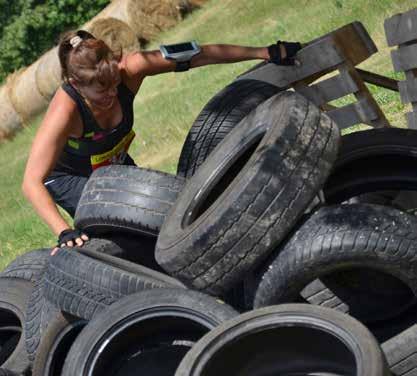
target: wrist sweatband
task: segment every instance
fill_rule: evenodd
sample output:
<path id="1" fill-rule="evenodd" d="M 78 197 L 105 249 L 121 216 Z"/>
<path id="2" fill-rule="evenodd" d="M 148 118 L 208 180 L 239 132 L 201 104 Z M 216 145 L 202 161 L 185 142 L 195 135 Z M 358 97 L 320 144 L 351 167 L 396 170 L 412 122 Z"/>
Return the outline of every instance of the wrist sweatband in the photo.
<path id="1" fill-rule="evenodd" d="M 287 42 L 283 41 L 279 43 L 281 43 L 284 45 L 286 52 L 286 58 L 294 58 L 294 57 L 296 54 L 301 48 L 301 44 L 298 42 Z"/>

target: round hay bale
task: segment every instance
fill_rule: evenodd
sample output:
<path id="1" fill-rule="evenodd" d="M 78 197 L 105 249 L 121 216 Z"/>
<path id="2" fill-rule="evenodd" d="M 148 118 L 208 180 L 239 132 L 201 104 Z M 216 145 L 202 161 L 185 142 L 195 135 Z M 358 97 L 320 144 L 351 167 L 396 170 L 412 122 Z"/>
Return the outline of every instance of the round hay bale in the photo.
<path id="1" fill-rule="evenodd" d="M 39 64 L 39 59 L 37 61 L 28 67 L 20 71 L 10 80 L 9 87 L 9 97 L 16 111 L 25 122 L 29 120 L 33 116 L 37 115 L 47 107 L 48 102 L 41 94 L 38 89 L 36 81 L 36 76 L 35 74 Z"/>
<path id="2" fill-rule="evenodd" d="M 84 27 L 96 37 L 96 38 L 104 40 L 112 50 L 118 51 L 122 48 L 124 52 L 138 51 L 140 48 L 138 40 L 131 28 L 124 22 L 114 18 L 110 17 L 108 18 L 96 19 L 96 20 L 86 25 Z"/>
<path id="3" fill-rule="evenodd" d="M 147 42 L 154 38 L 161 30 L 165 30 L 177 24 L 182 18 L 184 14 L 192 10 L 193 7 L 189 0 L 114 0 L 102 11 L 95 17 L 92 20 L 111 17 L 118 19 L 128 24 L 140 41 Z"/>
<path id="4" fill-rule="evenodd" d="M 167 30 L 175 25 L 182 20 L 184 14 L 191 8 L 188 0 L 140 0 L 132 2 L 130 10 L 136 19 L 141 21 L 137 23 L 136 30 L 137 34 L 142 36 L 147 41 L 155 39 L 158 34 L 162 31 Z"/>
<path id="5" fill-rule="evenodd" d="M 17 113 L 14 108 L 8 94 L 9 91 L 6 85 L 0 87 L 0 140 L 8 139 L 14 136 L 15 133 L 22 128 L 23 122 L 21 118 Z"/>
<path id="6" fill-rule="evenodd" d="M 40 93 L 45 99 L 49 101 L 51 99 L 61 83 L 61 68 L 58 55 L 58 47 L 55 47 L 43 55 L 41 57 L 35 73 L 35 77 L 38 89 Z"/>

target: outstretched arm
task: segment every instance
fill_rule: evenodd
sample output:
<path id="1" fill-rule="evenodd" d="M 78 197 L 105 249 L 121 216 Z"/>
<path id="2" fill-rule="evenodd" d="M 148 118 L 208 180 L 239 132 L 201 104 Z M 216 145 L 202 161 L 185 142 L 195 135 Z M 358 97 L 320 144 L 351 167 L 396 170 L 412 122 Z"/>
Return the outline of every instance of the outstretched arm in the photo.
<path id="1" fill-rule="evenodd" d="M 192 68 L 213 64 L 233 63 L 248 60 L 260 59 L 261 60 L 268 60 L 272 58 L 268 47 L 249 47 L 237 45 L 223 44 L 210 44 L 201 46 L 201 52 L 192 58 L 190 66 Z M 125 61 L 125 70 L 131 78 L 136 78 L 141 80 L 145 77 L 168 72 L 175 71 L 176 65 L 174 61 L 165 59 L 158 49 L 153 51 L 146 51 L 138 52 L 126 56 Z M 277 44 L 276 54 L 284 61 L 287 56 L 287 51 L 284 43 Z"/>
<path id="2" fill-rule="evenodd" d="M 233 63 L 247 60 L 260 59 L 268 60 L 269 56 L 267 47 L 247 47 L 235 45 L 217 44 L 201 45 L 201 52 L 192 58 L 190 66 L 192 68 L 213 64 Z M 128 68 L 131 73 L 137 72 L 145 76 L 154 75 L 167 72 L 175 71 L 176 65 L 174 61 L 165 59 L 159 50 L 147 51 L 135 54 L 129 63 Z"/>

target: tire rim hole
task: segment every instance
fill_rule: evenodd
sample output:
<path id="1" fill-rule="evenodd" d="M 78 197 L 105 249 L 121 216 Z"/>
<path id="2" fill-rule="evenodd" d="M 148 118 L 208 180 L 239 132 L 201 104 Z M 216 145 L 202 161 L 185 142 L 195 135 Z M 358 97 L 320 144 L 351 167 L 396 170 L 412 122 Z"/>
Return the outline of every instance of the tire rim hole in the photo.
<path id="1" fill-rule="evenodd" d="M 192 200 L 191 204 L 187 210 L 182 225 L 183 228 L 192 224 L 207 211 L 226 190 L 252 157 L 262 140 L 264 134 L 258 134 L 244 147 L 242 147 L 238 154 L 234 156 L 234 158 L 228 161 L 228 167 L 221 169 L 221 174 L 213 175 L 207 183 L 200 197 L 197 199 Z"/>
<path id="2" fill-rule="evenodd" d="M 337 336 L 320 329 L 298 326 L 281 327 L 269 328 L 243 335 L 230 341 L 214 354 L 206 364 L 202 366 L 201 373 L 207 376 L 228 375 L 234 374 L 242 376 L 279 376 L 312 375 L 357 375 L 357 361 L 352 351 Z"/>
<path id="3" fill-rule="evenodd" d="M 301 297 L 311 304 L 319 305 L 340 310 L 347 313 L 365 323 L 381 321 L 390 319 L 402 313 L 415 303 L 415 298 L 411 289 L 403 282 L 397 278 L 387 273 L 368 268 L 348 268 L 333 272 L 319 278 L 304 288 L 300 293 Z"/>
<path id="4" fill-rule="evenodd" d="M 50 351 L 50 355 L 47 360 L 46 371 L 47 371 L 46 376 L 60 376 L 62 373 L 64 362 L 70 348 L 74 342 L 76 338 L 86 324 L 87 323 L 83 321 L 72 326 L 65 331 L 56 341 Z"/>
<path id="5" fill-rule="evenodd" d="M 19 342 L 21 336 L 22 328 L 22 324 L 20 320 L 15 313 L 7 309 L 1 308 L 0 311 L 0 321 L 2 325 L 0 328 L 0 367 L 11 356 Z"/>
<path id="6" fill-rule="evenodd" d="M 172 376 L 184 356 L 195 342 L 211 329 L 201 323 L 182 317 L 158 317 L 137 322 L 133 319 L 130 325 L 125 323 L 123 327 L 107 333 L 101 340 L 100 352 L 95 358 L 88 367 L 88 376 L 125 376 L 136 374 L 153 374 L 161 376 Z M 94 352 L 98 351 L 97 346 Z"/>

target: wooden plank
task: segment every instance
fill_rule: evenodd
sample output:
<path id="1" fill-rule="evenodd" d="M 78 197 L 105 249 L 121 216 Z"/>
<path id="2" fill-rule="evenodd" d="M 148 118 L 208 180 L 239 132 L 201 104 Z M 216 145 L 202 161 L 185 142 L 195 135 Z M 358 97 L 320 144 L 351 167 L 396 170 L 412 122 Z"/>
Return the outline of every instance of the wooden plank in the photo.
<path id="1" fill-rule="evenodd" d="M 312 44 L 320 41 L 325 38 L 330 37 L 334 40 L 336 44 L 341 45 L 346 51 L 346 58 L 350 60 L 354 66 L 355 66 L 362 62 L 378 51 L 376 46 L 369 34 L 361 22 L 357 21 L 343 26 L 321 37 L 312 40 L 309 44 Z"/>
<path id="2" fill-rule="evenodd" d="M 417 44 L 413 44 L 409 45 L 402 45 L 396 50 L 391 51 L 391 56 L 393 64 L 394 70 L 398 72 L 402 71 L 406 71 L 417 68 Z"/>
<path id="3" fill-rule="evenodd" d="M 328 111 L 327 114 L 333 119 L 340 129 L 344 129 L 356 124 L 363 123 L 371 123 L 377 119 L 378 119 L 378 115 L 373 107 L 369 105 L 365 99 L 361 99 L 363 100 L 339 108 Z"/>
<path id="4" fill-rule="evenodd" d="M 393 46 L 403 44 L 417 39 L 417 8 L 411 10 L 404 13 L 400 13 L 393 16 L 385 20 L 384 25 L 385 33 L 387 41 L 388 46 Z"/>
<path id="5" fill-rule="evenodd" d="M 311 41 L 302 49 L 297 54 L 297 59 L 300 63 L 299 66 L 279 66 L 270 63 L 264 64 L 262 63 L 237 77 L 237 80 L 246 79 L 251 79 L 260 80 L 282 88 L 286 88 L 290 86 L 295 82 L 302 81 L 315 75 L 315 79 L 332 71 L 340 64 L 347 59 L 355 66 L 370 57 L 373 53 L 377 52 L 377 48 L 366 30 L 360 22 L 353 22 L 327 34 Z M 343 49 L 343 55 L 339 52 Z"/>
<path id="6" fill-rule="evenodd" d="M 406 81 L 409 82 L 413 82 L 417 77 L 417 69 L 413 69 L 405 72 Z M 411 104 L 412 108 L 412 111 L 417 112 L 417 102 L 413 102 L 412 100 Z"/>
<path id="7" fill-rule="evenodd" d="M 399 81 L 391 78 L 387 77 L 371 72 L 356 68 L 356 70 L 364 81 L 368 83 L 394 91 L 398 92 L 399 90 L 399 86 L 398 88 Z"/>
<path id="8" fill-rule="evenodd" d="M 341 74 L 319 82 L 310 86 L 300 85 L 294 85 L 295 90 L 310 100 L 318 106 L 322 106 L 323 104 L 345 96 L 358 91 L 358 88 L 356 84 L 349 75 L 342 72 Z"/>
<path id="9" fill-rule="evenodd" d="M 345 33 L 334 33 L 333 38 L 338 47 L 343 48 L 344 52 L 344 56 L 355 66 L 365 60 L 378 51 L 375 44 L 364 27 L 361 22 L 355 22 L 348 25 L 347 24 L 348 28 Z"/>
<path id="10" fill-rule="evenodd" d="M 297 58 L 300 63 L 300 66 L 281 66 L 271 63 L 260 66 L 256 69 L 245 73 L 239 76 L 236 80 L 249 79 L 254 79 L 270 83 L 281 88 L 285 88 L 290 86 L 295 82 L 303 80 L 313 75 L 323 75 L 333 70 L 344 61 L 344 57 L 336 50 L 331 39 L 326 38 L 314 44 L 309 45 L 298 52 Z"/>
<path id="11" fill-rule="evenodd" d="M 378 128 L 381 127 L 390 127 L 390 124 L 386 118 L 383 112 L 365 84 L 354 66 L 347 60 L 344 64 L 339 67 L 340 72 L 346 71 L 351 77 L 355 82 L 359 89 L 354 95 L 358 101 L 362 103 L 366 102 L 368 107 L 369 105 L 377 115 L 377 119 L 371 119 L 371 125 Z"/>
<path id="12" fill-rule="evenodd" d="M 409 90 L 409 87 L 408 89 L 407 81 L 402 81 L 400 82 L 399 83 L 399 87 L 401 102 L 405 104 L 409 103 L 415 98 L 415 94 L 413 88 L 414 85 L 411 85 Z"/>
<path id="13" fill-rule="evenodd" d="M 327 103 L 321 106 L 321 110 L 325 112 L 329 112 L 329 111 L 338 109 L 338 107 L 331 105 Z M 371 121 L 363 121 L 363 124 L 365 124 L 373 127 L 373 123 L 372 125 Z"/>
<path id="14" fill-rule="evenodd" d="M 412 79 L 404 81 L 399 82 L 399 85 L 400 95 L 402 103 L 406 104 L 408 103 L 417 102 L 417 79 L 413 77 Z"/>
<path id="15" fill-rule="evenodd" d="M 409 129 L 413 129 L 417 130 L 417 112 L 413 111 L 413 112 L 406 113 L 406 117 Z"/>

